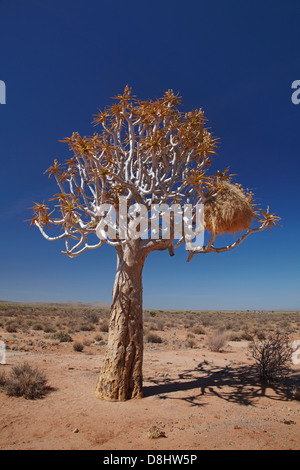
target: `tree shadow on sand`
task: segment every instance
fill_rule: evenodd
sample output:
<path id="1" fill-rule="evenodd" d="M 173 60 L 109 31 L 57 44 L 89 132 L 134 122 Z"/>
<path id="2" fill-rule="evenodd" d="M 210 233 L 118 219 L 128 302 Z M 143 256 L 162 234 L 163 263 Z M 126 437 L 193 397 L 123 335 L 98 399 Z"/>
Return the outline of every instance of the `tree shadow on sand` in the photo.
<path id="1" fill-rule="evenodd" d="M 199 364 L 195 369 L 183 371 L 175 380 L 168 378 L 149 378 L 148 381 L 153 385 L 148 385 L 143 388 L 144 397 L 156 396 L 160 399 L 179 399 L 187 402 L 194 406 L 204 406 L 206 403 L 201 400 L 213 396 L 214 396 L 226 401 L 247 406 L 254 406 L 258 398 L 265 397 L 272 400 L 287 401 L 292 398 L 292 383 L 300 379 L 294 375 L 293 382 L 289 379 L 272 384 L 264 383 L 259 377 L 255 365 L 227 366 L 223 368 L 217 366 L 213 366 L 204 362 Z M 187 392 L 195 389 L 196 394 L 179 396 L 174 392 Z"/>

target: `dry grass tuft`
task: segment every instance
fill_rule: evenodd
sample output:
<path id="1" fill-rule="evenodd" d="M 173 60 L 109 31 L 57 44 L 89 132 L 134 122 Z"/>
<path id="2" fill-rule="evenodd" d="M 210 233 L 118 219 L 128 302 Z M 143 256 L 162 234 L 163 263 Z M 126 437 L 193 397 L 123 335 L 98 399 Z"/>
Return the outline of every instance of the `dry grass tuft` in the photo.
<path id="1" fill-rule="evenodd" d="M 11 372 L 7 379 L 5 378 L 4 388 L 7 395 L 17 397 L 23 397 L 26 399 L 31 399 L 42 398 L 46 394 L 49 389 L 47 383 L 47 379 L 44 373 L 37 368 L 33 367 L 25 361 L 23 364 L 14 367 Z"/>
<path id="2" fill-rule="evenodd" d="M 211 351 L 215 352 L 219 352 L 225 347 L 227 340 L 227 335 L 224 331 L 220 330 L 218 330 L 210 337 L 208 341 L 208 345 Z"/>

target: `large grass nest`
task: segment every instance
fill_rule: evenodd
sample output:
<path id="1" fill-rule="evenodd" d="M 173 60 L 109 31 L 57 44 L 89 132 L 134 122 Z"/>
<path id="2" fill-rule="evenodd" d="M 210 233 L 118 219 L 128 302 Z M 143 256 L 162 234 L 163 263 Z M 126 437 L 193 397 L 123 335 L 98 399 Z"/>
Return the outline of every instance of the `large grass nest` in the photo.
<path id="1" fill-rule="evenodd" d="M 244 192 L 236 185 L 231 184 L 227 182 L 223 182 L 216 194 L 216 188 L 210 188 L 207 190 L 205 195 L 208 199 L 205 204 L 204 209 L 204 216 L 205 228 L 211 232 L 217 234 L 241 232 L 244 229 L 249 229 L 254 216 L 253 209 Z"/>

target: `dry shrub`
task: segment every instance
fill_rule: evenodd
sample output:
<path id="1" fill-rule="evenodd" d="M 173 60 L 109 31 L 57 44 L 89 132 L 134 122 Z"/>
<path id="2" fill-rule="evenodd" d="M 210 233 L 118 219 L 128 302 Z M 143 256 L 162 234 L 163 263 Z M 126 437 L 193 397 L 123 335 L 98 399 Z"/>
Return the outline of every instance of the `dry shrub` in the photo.
<path id="1" fill-rule="evenodd" d="M 216 188 L 209 188 L 206 192 L 206 197 L 209 198 L 205 204 L 204 211 L 204 215 L 205 227 L 211 232 L 218 234 L 239 232 L 245 229 L 249 229 L 254 216 L 252 207 L 242 189 L 238 185 L 234 185 L 227 182 L 222 182 L 216 194 Z"/>
<path id="2" fill-rule="evenodd" d="M 55 331 L 55 327 L 54 327 L 50 324 L 44 324 L 43 329 L 44 332 L 47 333 L 55 333 L 56 329 Z"/>
<path id="3" fill-rule="evenodd" d="M 56 333 L 55 333 L 52 335 L 53 339 L 58 341 L 62 343 L 65 342 L 71 342 L 73 341 L 71 336 L 65 331 L 60 331 Z"/>
<path id="4" fill-rule="evenodd" d="M 242 341 L 242 334 L 237 332 L 231 332 L 229 335 L 229 341 L 235 342 L 239 342 Z"/>
<path id="5" fill-rule="evenodd" d="M 192 328 L 192 332 L 195 334 L 200 335 L 205 335 L 206 333 L 205 329 L 200 325 L 196 325 Z"/>
<path id="6" fill-rule="evenodd" d="M 198 345 L 197 344 L 195 340 L 195 336 L 192 334 L 188 333 L 186 339 L 186 347 L 190 348 L 194 348 Z"/>
<path id="7" fill-rule="evenodd" d="M 109 322 L 106 320 L 105 320 L 101 322 L 99 329 L 102 332 L 108 332 L 109 330 Z"/>
<path id="8" fill-rule="evenodd" d="M 162 331 L 164 330 L 165 322 L 162 320 L 157 320 L 156 322 L 156 326 L 157 330 Z"/>
<path id="9" fill-rule="evenodd" d="M 47 379 L 44 373 L 37 368 L 33 367 L 25 361 L 23 364 L 14 367 L 11 372 L 9 376 L 5 380 L 4 388 L 8 396 L 20 397 L 22 396 L 26 399 L 31 399 L 42 398 L 46 393 L 49 389 L 47 383 Z"/>
<path id="10" fill-rule="evenodd" d="M 218 330 L 210 337 L 208 341 L 208 345 L 211 351 L 216 352 L 220 352 L 225 346 L 227 341 L 227 337 L 226 333 L 222 330 Z"/>
<path id="11" fill-rule="evenodd" d="M 212 322 L 211 318 L 210 318 L 207 316 L 201 316 L 201 321 L 204 327 L 208 327 L 210 326 Z"/>
<path id="12" fill-rule="evenodd" d="M 149 330 L 153 331 L 157 331 L 158 329 L 157 324 L 153 322 L 146 322 L 145 325 L 146 328 L 147 326 Z"/>
<path id="13" fill-rule="evenodd" d="M 0 369 L 0 390 L 4 388 L 5 386 L 6 380 L 6 376 L 4 371 L 3 370 L 1 371 Z"/>
<path id="14" fill-rule="evenodd" d="M 149 333 L 146 337 L 146 341 L 150 343 L 161 343 L 163 342 L 162 338 L 158 335 L 154 333 Z"/>
<path id="15" fill-rule="evenodd" d="M 99 321 L 99 317 L 100 317 L 99 313 L 92 311 L 91 311 L 84 314 L 84 318 L 87 323 L 97 324 Z"/>
<path id="16" fill-rule="evenodd" d="M 14 322 L 10 322 L 6 324 L 6 331 L 9 333 L 16 333 L 18 329 L 18 325 Z"/>
<path id="17" fill-rule="evenodd" d="M 82 352 L 84 348 L 84 346 L 81 342 L 77 341 L 75 341 L 73 345 L 73 347 L 74 351 L 78 352 Z"/>
<path id="18" fill-rule="evenodd" d="M 289 369 L 289 367 L 293 350 L 290 345 L 288 336 L 286 334 L 276 331 L 275 333 L 271 334 L 263 341 L 253 341 L 250 346 L 252 355 L 257 364 L 259 372 L 260 378 L 269 382 L 272 382 L 285 376 Z"/>
<path id="19" fill-rule="evenodd" d="M 259 341 L 262 341 L 266 339 L 266 333 L 263 331 L 257 330 L 255 333 L 255 334 Z"/>
<path id="20" fill-rule="evenodd" d="M 95 330 L 95 326 L 93 324 L 84 322 L 85 323 L 82 323 L 80 327 L 80 331 L 93 331 Z"/>
<path id="21" fill-rule="evenodd" d="M 241 337 L 241 339 L 247 341 L 253 341 L 253 335 L 246 329 L 242 332 Z"/>

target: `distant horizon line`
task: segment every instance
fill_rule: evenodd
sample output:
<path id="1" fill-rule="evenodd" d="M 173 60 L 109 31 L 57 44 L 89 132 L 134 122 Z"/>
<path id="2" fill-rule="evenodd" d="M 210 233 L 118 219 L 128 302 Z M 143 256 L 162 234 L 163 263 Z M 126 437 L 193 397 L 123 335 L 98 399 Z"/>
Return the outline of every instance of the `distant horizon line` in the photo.
<path id="1" fill-rule="evenodd" d="M 271 309 L 263 308 L 251 308 L 253 309 L 245 308 L 222 309 L 218 308 L 207 308 L 203 309 L 189 308 L 186 309 L 182 308 L 165 308 L 147 307 L 143 307 L 143 310 L 164 311 L 172 311 L 201 312 L 208 312 L 212 311 L 219 312 L 251 312 L 255 313 L 264 312 L 296 312 L 300 313 L 300 309 L 279 309 L 269 308 Z M 97 301 L 93 301 L 87 302 L 74 300 L 66 301 L 24 301 L 4 300 L 0 300 L 0 304 L 8 304 L 43 305 L 66 305 L 75 306 L 75 304 L 92 306 L 102 308 L 110 308 L 112 303 Z"/>

